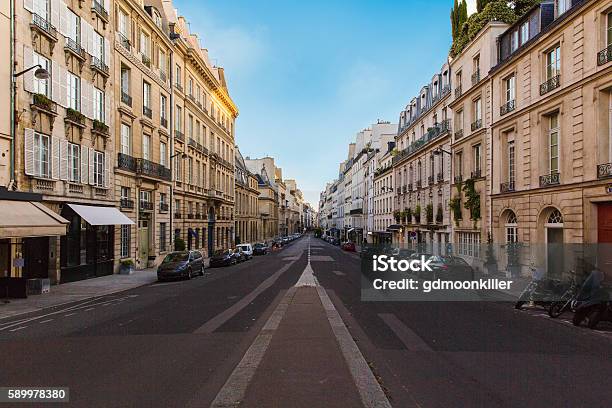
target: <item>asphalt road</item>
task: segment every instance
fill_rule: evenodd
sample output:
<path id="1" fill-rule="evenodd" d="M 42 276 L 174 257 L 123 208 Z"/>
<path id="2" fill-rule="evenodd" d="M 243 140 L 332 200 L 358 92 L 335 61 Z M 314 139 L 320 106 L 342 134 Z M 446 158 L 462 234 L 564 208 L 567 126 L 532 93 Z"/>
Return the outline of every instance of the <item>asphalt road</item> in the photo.
<path id="1" fill-rule="evenodd" d="M 209 269 L 204 277 L 191 280 L 156 284 L 7 320 L 0 320 L 0 386 L 70 386 L 70 406 L 89 407 L 130 406 L 165 407 L 208 406 L 256 337 L 287 289 L 294 285 L 307 265 L 307 247 L 311 245 L 311 264 L 315 277 L 325 289 L 394 407 L 602 407 L 611 405 L 612 389 L 607 380 L 612 377 L 612 341 L 608 337 L 516 310 L 506 303 L 360 302 L 359 258 L 317 239 L 305 237 L 278 252 L 231 267 Z"/>

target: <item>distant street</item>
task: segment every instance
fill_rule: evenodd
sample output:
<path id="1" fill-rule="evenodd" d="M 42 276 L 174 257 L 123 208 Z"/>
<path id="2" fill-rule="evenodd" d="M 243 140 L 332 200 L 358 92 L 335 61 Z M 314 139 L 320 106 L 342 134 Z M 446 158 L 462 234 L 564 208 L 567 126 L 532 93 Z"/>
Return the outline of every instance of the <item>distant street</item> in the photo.
<path id="1" fill-rule="evenodd" d="M 278 251 L 231 267 L 207 269 L 205 276 L 186 281 L 156 283 L 128 291 L 0 321 L 0 383 L 4 386 L 69 386 L 71 406 L 86 407 L 109 406 L 204 407 L 239 396 L 243 406 L 363 406 L 364 395 L 353 379 L 359 364 L 347 364 L 345 354 L 352 341 L 342 341 L 342 327 L 346 327 L 377 381 L 372 390 L 379 386 L 393 407 L 445 407 L 460 406 L 489 407 L 608 406 L 612 393 L 606 380 L 612 373 L 612 342 L 609 336 L 514 310 L 508 303 L 366 303 L 360 301 L 359 256 L 307 235 Z M 342 324 L 332 318 L 339 313 Z M 248 380 L 240 383 L 238 373 Z"/>

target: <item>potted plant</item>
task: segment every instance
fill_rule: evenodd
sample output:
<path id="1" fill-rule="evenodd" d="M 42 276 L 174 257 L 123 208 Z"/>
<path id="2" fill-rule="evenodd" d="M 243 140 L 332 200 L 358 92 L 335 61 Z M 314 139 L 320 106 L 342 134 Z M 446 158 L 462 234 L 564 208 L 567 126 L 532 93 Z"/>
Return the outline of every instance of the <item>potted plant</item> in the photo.
<path id="1" fill-rule="evenodd" d="M 132 273 L 134 269 L 134 263 L 132 259 L 125 259 L 120 261 L 120 274 L 125 275 L 133 274 Z"/>
<path id="2" fill-rule="evenodd" d="M 411 208 L 407 208 L 405 211 L 406 223 L 410 224 L 412 221 L 412 210 Z"/>
<path id="3" fill-rule="evenodd" d="M 432 224 L 433 222 L 433 204 L 429 203 L 426 207 L 426 218 L 427 224 Z"/>

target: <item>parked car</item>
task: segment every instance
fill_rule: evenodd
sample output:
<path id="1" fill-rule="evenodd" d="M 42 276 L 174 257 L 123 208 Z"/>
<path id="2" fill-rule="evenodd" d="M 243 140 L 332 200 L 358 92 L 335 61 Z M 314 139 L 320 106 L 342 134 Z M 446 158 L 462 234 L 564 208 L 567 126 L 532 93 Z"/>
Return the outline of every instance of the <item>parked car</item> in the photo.
<path id="1" fill-rule="evenodd" d="M 237 259 L 234 254 L 234 252 L 230 249 L 226 250 L 217 250 L 210 259 L 210 267 L 225 266 L 232 265 L 237 263 Z"/>
<path id="2" fill-rule="evenodd" d="M 157 269 L 157 276 L 159 281 L 181 278 L 191 279 L 195 275 L 204 275 L 204 267 L 202 255 L 199 251 L 178 251 L 167 254 Z"/>
<path id="3" fill-rule="evenodd" d="M 246 256 L 247 259 L 251 259 L 253 256 L 253 247 L 250 245 L 252 244 L 240 244 L 236 247 L 242 250 Z"/>
<path id="4" fill-rule="evenodd" d="M 466 261 L 459 257 L 447 255 L 435 255 L 415 252 L 409 257 L 412 259 L 418 259 L 420 260 L 423 255 L 426 261 L 431 260 L 429 264 L 432 271 L 419 271 L 416 275 L 420 278 L 430 279 L 455 280 L 472 280 L 474 277 L 474 270 Z"/>
<path id="5" fill-rule="evenodd" d="M 236 247 L 233 251 L 234 255 L 236 258 L 237 263 L 243 262 L 247 260 L 248 258 L 246 254 L 240 247 Z"/>
<path id="6" fill-rule="evenodd" d="M 344 242 L 341 247 L 343 250 L 351 252 L 355 252 L 356 250 L 355 244 L 353 242 L 347 241 L 348 242 Z"/>
<path id="7" fill-rule="evenodd" d="M 265 255 L 267 254 L 269 249 L 268 246 L 264 243 L 256 243 L 253 247 L 253 255 Z"/>

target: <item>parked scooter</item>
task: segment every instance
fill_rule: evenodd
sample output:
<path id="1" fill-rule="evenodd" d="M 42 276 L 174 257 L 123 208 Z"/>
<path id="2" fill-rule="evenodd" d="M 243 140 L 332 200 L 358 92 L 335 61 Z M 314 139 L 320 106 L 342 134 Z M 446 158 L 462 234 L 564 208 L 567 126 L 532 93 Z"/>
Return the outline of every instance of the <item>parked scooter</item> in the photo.
<path id="1" fill-rule="evenodd" d="M 548 308 L 548 315 L 552 318 L 556 318 L 562 315 L 565 311 L 570 310 L 574 312 L 577 305 L 577 298 L 580 291 L 581 286 L 576 278 L 574 271 L 569 271 L 572 273 L 573 277 L 569 287 L 567 289 L 561 296 L 558 300 L 553 301 Z"/>
<path id="2" fill-rule="evenodd" d="M 612 307 L 611 294 L 612 288 L 602 286 L 603 277 L 603 273 L 595 268 L 589 275 L 585 281 L 577 298 L 577 303 L 575 309 L 575 313 L 572 321 L 575 326 L 579 326 L 586 319 L 587 326 L 591 329 L 595 329 L 600 321 L 612 321 Z"/>
<path id="3" fill-rule="evenodd" d="M 521 310 L 525 303 L 530 303 L 548 308 L 552 302 L 562 294 L 565 290 L 564 285 L 560 280 L 545 278 L 544 277 L 541 269 L 537 268 L 532 264 L 530 268 L 532 272 L 532 280 L 525 288 L 515 304 L 515 309 Z"/>

